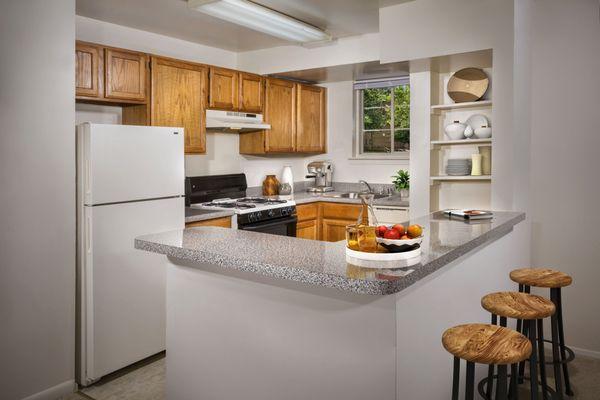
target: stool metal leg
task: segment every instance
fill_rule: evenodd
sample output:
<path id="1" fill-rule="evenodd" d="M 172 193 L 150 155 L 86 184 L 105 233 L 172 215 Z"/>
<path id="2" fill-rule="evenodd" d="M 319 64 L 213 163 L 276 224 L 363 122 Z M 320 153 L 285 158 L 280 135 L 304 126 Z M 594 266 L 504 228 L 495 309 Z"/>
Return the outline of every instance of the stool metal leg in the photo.
<path id="1" fill-rule="evenodd" d="M 459 393 L 460 379 L 460 359 L 456 356 L 454 357 L 453 374 L 452 399 L 453 400 L 458 400 Z"/>
<path id="2" fill-rule="evenodd" d="M 542 390 L 542 394 L 543 400 L 548 400 L 547 383 L 546 371 L 545 366 L 544 341 L 543 324 L 543 320 L 539 319 L 537 322 L 538 346 L 538 350 L 540 374 Z"/>
<path id="3" fill-rule="evenodd" d="M 507 365 L 498 365 L 498 379 L 496 393 L 496 400 L 507 400 Z"/>
<path id="4" fill-rule="evenodd" d="M 519 384 L 522 384 L 523 382 L 525 367 L 525 363 L 524 361 L 519 364 L 519 381 L 518 379 Z M 522 332 L 521 332 L 524 336 L 528 337 L 529 335 L 528 331 L 529 329 L 529 325 L 528 321 L 523 321 Z M 522 285 L 524 294 L 525 293 L 530 293 L 530 287 L 525 285 Z"/>
<path id="5" fill-rule="evenodd" d="M 465 399 L 468 400 L 474 400 L 474 363 L 472 362 L 467 362 L 466 376 L 466 380 Z"/>
<path id="6" fill-rule="evenodd" d="M 512 364 L 511 367 L 510 391 L 510 399 L 513 400 L 518 400 L 518 391 L 517 380 L 518 368 L 518 364 Z"/>
<path id="7" fill-rule="evenodd" d="M 559 400 L 563 400 L 563 394 L 562 381 L 561 370 L 559 362 L 560 358 L 559 349 L 559 340 L 558 317 L 556 312 L 555 314 L 551 316 L 552 340 L 553 363 L 555 383 L 555 388 L 556 398 Z M 556 293 L 554 289 L 551 289 L 551 299 L 556 305 Z"/>
<path id="8" fill-rule="evenodd" d="M 532 346 L 532 351 L 529 362 L 530 370 L 530 377 L 531 399 L 536 400 L 538 399 L 538 387 L 537 364 L 537 355 L 536 324 L 536 320 L 527 320 L 529 336 Z"/>
<path id="9" fill-rule="evenodd" d="M 494 381 L 493 374 L 494 376 L 494 366 L 495 365 L 491 364 L 488 367 L 488 375 L 486 393 L 487 398 L 490 399 L 492 398 L 493 389 Z M 491 324 L 496 326 L 497 322 L 497 315 L 493 314 L 491 316 Z"/>
<path id="10" fill-rule="evenodd" d="M 560 344 L 561 361 L 566 360 L 566 355 L 564 335 L 563 325 L 562 306 L 561 290 L 562 289 L 558 288 L 553 290 L 557 291 L 556 292 L 556 303 L 558 323 L 558 329 Z M 567 363 L 563 361 L 562 368 L 564 377 L 565 387 L 565 393 L 570 396 L 573 396 L 574 394 L 571 388 Z"/>

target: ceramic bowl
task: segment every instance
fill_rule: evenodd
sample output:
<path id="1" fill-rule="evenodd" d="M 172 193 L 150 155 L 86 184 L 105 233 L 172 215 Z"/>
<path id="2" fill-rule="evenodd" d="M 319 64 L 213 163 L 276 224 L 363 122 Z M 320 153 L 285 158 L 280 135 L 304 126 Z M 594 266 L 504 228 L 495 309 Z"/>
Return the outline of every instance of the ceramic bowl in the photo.
<path id="1" fill-rule="evenodd" d="M 420 245 L 423 239 L 423 236 L 412 239 L 389 239 L 377 237 L 377 242 L 382 246 L 392 253 L 411 251 L 420 248 Z"/>
<path id="2" fill-rule="evenodd" d="M 447 137 L 451 140 L 458 140 L 463 139 L 465 138 L 464 133 L 467 126 L 466 124 L 461 123 L 458 121 L 454 121 L 453 123 L 446 126 L 445 129 L 445 133 Z"/>
<path id="3" fill-rule="evenodd" d="M 475 129 L 474 132 L 477 137 L 482 139 L 486 138 L 490 138 L 492 135 L 492 128 L 490 127 L 481 127 Z"/>

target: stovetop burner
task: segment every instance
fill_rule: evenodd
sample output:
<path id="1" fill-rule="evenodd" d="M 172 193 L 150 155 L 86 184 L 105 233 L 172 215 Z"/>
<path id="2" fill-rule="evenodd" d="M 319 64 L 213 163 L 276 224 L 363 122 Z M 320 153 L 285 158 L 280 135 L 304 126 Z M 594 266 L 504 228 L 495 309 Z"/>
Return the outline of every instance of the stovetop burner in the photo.
<path id="1" fill-rule="evenodd" d="M 237 202 L 242 203 L 249 203 L 269 205 L 282 204 L 287 203 L 287 200 L 271 199 L 259 197 L 245 197 L 247 198 L 237 199 Z"/>

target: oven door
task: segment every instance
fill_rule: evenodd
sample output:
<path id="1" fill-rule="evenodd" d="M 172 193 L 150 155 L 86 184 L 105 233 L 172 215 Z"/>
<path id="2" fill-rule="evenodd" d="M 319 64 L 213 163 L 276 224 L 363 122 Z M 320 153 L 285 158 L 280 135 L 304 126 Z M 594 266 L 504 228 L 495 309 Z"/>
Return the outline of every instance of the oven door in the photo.
<path id="1" fill-rule="evenodd" d="M 297 217 L 293 216 L 294 217 L 288 217 L 254 223 L 244 224 L 238 224 L 238 229 L 265 233 L 278 235 L 295 237 L 296 233 Z"/>

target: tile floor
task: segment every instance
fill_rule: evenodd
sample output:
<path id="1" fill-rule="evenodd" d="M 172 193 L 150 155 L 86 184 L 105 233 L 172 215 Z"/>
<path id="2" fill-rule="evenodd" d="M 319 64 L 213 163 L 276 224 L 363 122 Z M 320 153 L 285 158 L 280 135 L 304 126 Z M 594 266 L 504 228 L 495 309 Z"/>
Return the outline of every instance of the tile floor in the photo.
<path id="1" fill-rule="evenodd" d="M 59 400 L 165 400 L 165 359 L 161 357 L 126 373 L 116 375 L 107 380 L 98 383 L 79 392 L 63 398 Z M 570 371 L 573 390 L 575 391 L 575 397 L 565 397 L 570 400 L 600 400 L 600 359 L 595 359 L 578 356 L 570 365 Z M 528 393 L 525 387 L 520 394 L 520 399 L 528 399 Z"/>

